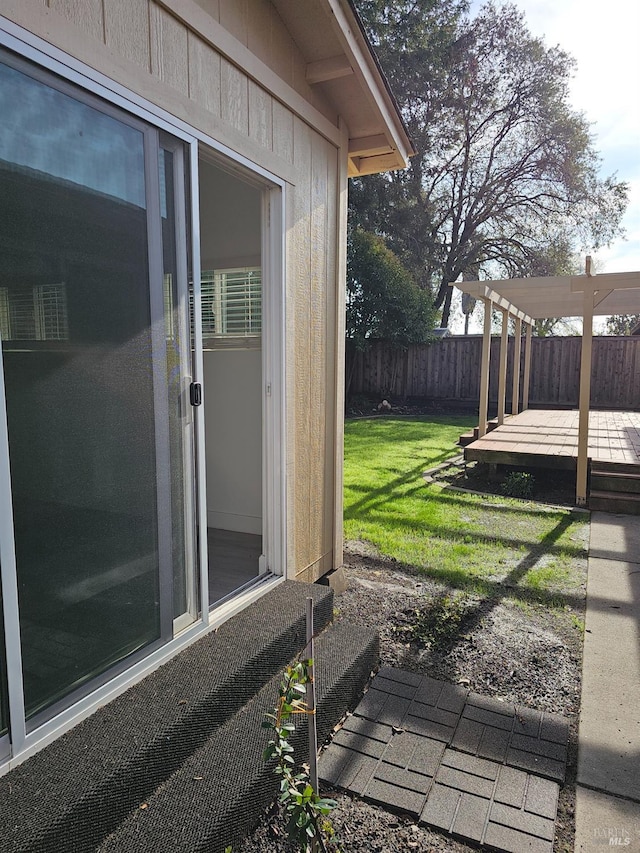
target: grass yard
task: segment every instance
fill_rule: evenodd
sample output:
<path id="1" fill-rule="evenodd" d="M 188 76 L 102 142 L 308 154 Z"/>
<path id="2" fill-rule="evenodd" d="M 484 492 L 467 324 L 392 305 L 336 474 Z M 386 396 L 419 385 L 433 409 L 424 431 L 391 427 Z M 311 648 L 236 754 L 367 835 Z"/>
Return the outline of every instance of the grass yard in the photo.
<path id="1" fill-rule="evenodd" d="M 424 482 L 423 472 L 460 452 L 455 444 L 460 434 L 474 424 L 474 418 L 450 416 L 364 419 L 348 421 L 345 426 L 345 538 L 370 542 L 379 552 L 451 586 L 491 597 L 506 596 L 525 606 L 528 602 L 559 606 L 572 603 L 583 596 L 581 589 L 584 579 L 582 560 L 586 554 L 587 514 L 511 498 L 466 494 L 441 484 Z"/>

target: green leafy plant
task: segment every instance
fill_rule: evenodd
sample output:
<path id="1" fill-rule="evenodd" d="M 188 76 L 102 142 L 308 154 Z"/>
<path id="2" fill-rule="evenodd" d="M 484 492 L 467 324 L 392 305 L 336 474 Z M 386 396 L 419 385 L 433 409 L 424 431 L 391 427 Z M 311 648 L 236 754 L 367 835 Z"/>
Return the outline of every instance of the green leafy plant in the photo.
<path id="1" fill-rule="evenodd" d="M 523 472 L 510 472 L 505 478 L 502 486 L 502 490 L 506 496 L 528 499 L 532 497 L 535 483 L 535 478 L 531 474 Z"/>
<path id="2" fill-rule="evenodd" d="M 280 687 L 278 701 L 273 713 L 266 713 L 263 727 L 273 730 L 273 735 L 264 752 L 264 761 L 276 760 L 274 771 L 280 778 L 280 801 L 287 814 L 287 831 L 292 842 L 303 852 L 319 848 L 327 852 L 328 839 L 333 839 L 333 829 L 327 817 L 337 804 L 335 800 L 321 797 L 312 786 L 308 766 L 296 770 L 290 739 L 295 730 L 294 716 L 311 716 L 305 700 L 306 686 L 311 680 L 312 659 L 302 659 L 286 668 Z"/>

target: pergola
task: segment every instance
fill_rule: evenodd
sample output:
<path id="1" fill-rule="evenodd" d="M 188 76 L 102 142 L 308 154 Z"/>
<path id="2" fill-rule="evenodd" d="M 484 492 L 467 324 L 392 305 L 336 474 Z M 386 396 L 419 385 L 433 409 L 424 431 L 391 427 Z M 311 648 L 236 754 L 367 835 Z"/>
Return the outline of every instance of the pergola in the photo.
<path id="1" fill-rule="evenodd" d="M 640 272 L 592 275 L 591 258 L 587 256 L 584 275 L 517 279 L 455 282 L 457 288 L 484 303 L 484 319 L 479 410 L 479 438 L 486 434 L 488 428 L 489 372 L 492 308 L 502 312 L 498 397 L 498 426 L 504 422 L 505 412 L 509 319 L 515 318 L 515 338 L 514 365 L 520 365 L 523 323 L 526 327 L 522 410 L 527 409 L 531 366 L 531 337 L 535 320 L 552 318 L 581 317 L 583 325 L 580 377 L 576 502 L 580 507 L 587 504 L 588 440 L 591 380 L 591 359 L 594 316 L 638 313 L 640 309 Z M 520 369 L 513 369 L 512 414 L 519 413 Z"/>

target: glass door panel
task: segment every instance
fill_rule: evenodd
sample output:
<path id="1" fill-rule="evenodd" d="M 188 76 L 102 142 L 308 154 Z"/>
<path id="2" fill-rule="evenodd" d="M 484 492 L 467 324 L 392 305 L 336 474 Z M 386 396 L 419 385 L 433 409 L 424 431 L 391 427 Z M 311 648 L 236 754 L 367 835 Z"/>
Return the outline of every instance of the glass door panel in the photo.
<path id="1" fill-rule="evenodd" d="M 2 738 L 7 735 L 9 719 L 8 712 L 7 680 L 6 665 L 5 641 L 4 628 L 4 620 L 2 602 L 2 592 L 0 587 L 0 759 L 3 753 L 2 746 Z"/>
<path id="2" fill-rule="evenodd" d="M 190 402 L 191 362 L 192 345 L 191 338 L 186 248 L 187 240 L 184 218 L 177 213 L 185 209 L 183 147 L 165 143 L 161 146 L 159 163 L 163 258 L 164 313 L 167 348 L 167 376 L 169 435 L 171 459 L 172 551 L 173 581 L 173 608 L 174 630 L 179 631 L 194 621 L 197 615 L 195 542 L 193 412 Z"/>
<path id="3" fill-rule="evenodd" d="M 160 555 L 158 510 L 180 502 L 178 484 L 169 496 L 159 491 L 160 471 L 170 465 L 170 448 L 158 440 L 157 422 L 167 413 L 168 399 L 159 400 L 158 371 L 165 387 L 166 349 L 158 353 L 157 317 L 151 317 L 149 270 L 149 222 L 159 219 L 148 211 L 149 170 L 158 169 L 157 158 L 150 164 L 149 129 L 82 101 L 26 73 L 27 68 L 0 63 L 0 251 L 0 328 L 3 344 L 26 713 L 30 718 L 130 655 L 160 640 L 165 631 L 164 610 L 171 610 L 171 590 L 163 590 L 159 564 L 172 558 Z M 161 279 L 151 283 L 160 294 Z"/>

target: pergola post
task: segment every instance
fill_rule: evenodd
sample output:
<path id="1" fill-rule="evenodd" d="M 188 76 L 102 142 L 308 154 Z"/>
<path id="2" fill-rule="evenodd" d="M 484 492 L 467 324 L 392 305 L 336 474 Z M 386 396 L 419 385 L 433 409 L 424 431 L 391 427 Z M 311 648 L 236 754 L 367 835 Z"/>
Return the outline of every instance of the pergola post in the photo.
<path id="1" fill-rule="evenodd" d="M 531 363 L 532 335 L 533 325 L 529 322 L 526 329 L 525 354 L 523 384 L 523 398 L 522 407 L 523 411 L 527 410 L 529 406 L 530 378 L 531 372 Z"/>
<path id="2" fill-rule="evenodd" d="M 491 317 L 492 303 L 490 299 L 484 298 L 484 325 L 482 346 L 479 411 L 478 438 L 483 436 L 487 433 L 489 393 L 489 375 L 490 359 L 491 337 Z"/>
<path id="3" fill-rule="evenodd" d="M 504 423 L 506 402 L 506 380 L 508 357 L 508 336 L 509 312 L 502 309 L 502 320 L 500 344 L 499 367 L 498 396 L 498 406 L 497 419 L 499 427 Z"/>
<path id="4" fill-rule="evenodd" d="M 579 415 L 577 468 L 576 485 L 576 505 L 581 506 L 587 506 L 588 449 L 590 399 L 593 326 L 594 306 L 594 290 L 585 286 L 583 297 L 583 328 L 580 373 Z"/>
<path id="5" fill-rule="evenodd" d="M 520 370 L 521 352 L 522 321 L 520 317 L 516 317 L 515 321 L 514 340 L 513 374 L 512 401 L 511 411 L 512 415 L 517 415 L 519 411 Z"/>

